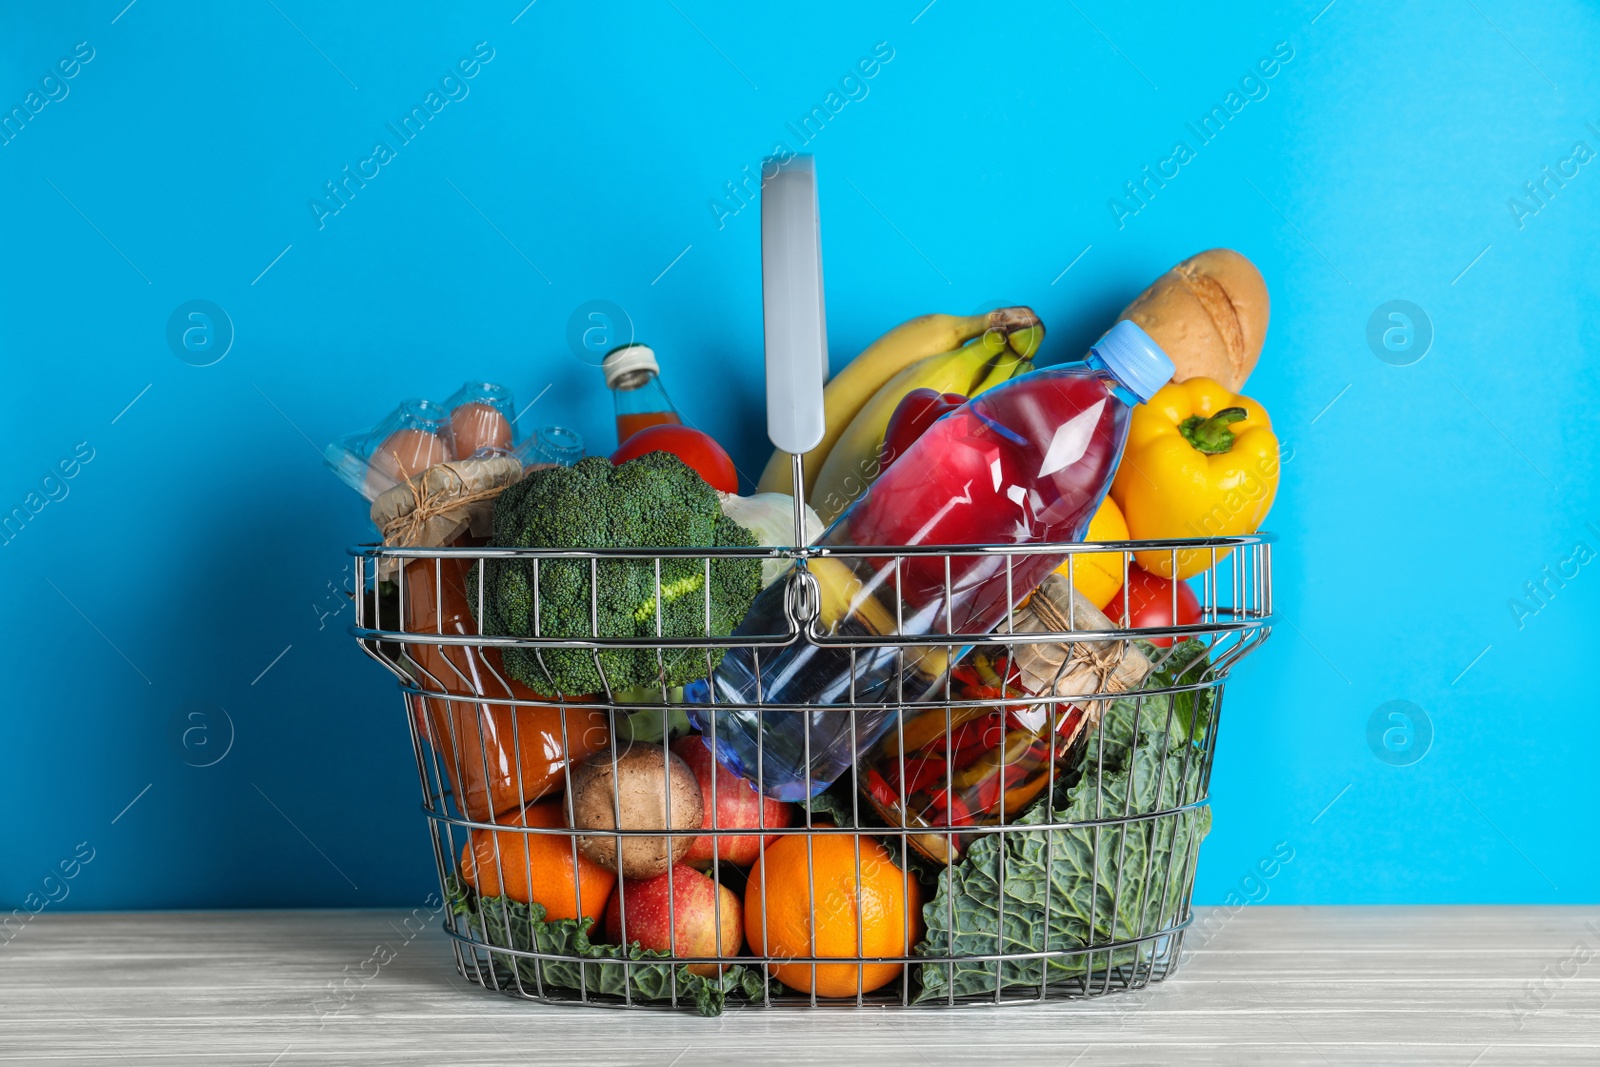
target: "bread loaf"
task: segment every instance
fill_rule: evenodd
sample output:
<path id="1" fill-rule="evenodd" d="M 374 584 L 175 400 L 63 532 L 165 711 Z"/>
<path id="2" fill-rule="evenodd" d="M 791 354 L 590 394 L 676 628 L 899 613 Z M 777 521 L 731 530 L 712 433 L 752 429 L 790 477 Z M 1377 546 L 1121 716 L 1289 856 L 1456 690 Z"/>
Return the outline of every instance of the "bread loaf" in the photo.
<path id="1" fill-rule="evenodd" d="M 1176 364 L 1175 382 L 1197 377 L 1212 378 L 1236 393 L 1247 380 L 1261 353 L 1269 320 L 1269 297 L 1262 275 L 1246 256 L 1228 249 L 1212 249 L 1186 259 L 1159 278 L 1124 309 L 1118 319 L 1130 319 L 1146 331 Z"/>

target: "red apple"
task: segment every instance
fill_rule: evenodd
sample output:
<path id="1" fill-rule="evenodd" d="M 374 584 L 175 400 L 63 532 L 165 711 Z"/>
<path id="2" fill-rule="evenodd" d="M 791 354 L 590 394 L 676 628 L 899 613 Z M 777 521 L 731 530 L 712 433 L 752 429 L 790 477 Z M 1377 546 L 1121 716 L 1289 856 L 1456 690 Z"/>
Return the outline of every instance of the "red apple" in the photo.
<path id="1" fill-rule="evenodd" d="M 645 949 L 672 952 L 677 956 L 736 957 L 743 943 L 742 903 L 730 888 L 681 863 L 650 879 L 625 879 L 611 897 L 605 917 L 605 930 L 609 941 L 624 946 L 636 941 Z M 686 966 L 688 972 L 711 977 L 722 969 L 716 964 L 704 963 Z M 718 935 L 718 910 L 720 914 L 720 949 Z M 669 932 L 676 928 L 675 945 Z"/>
<path id="2" fill-rule="evenodd" d="M 721 831 L 756 828 L 780 829 L 790 826 L 792 809 L 788 804 L 761 796 L 749 781 L 736 775 L 716 761 L 702 736 L 690 735 L 673 742 L 672 750 L 687 763 L 699 782 L 705 813 L 701 829 Z M 753 864 L 761 854 L 761 835 L 731 835 L 720 833 L 695 838 L 682 861 L 702 869 L 708 868 L 714 860 L 744 867 Z M 771 846 L 781 835 L 767 835 L 766 844 Z M 716 801 L 713 806 L 713 781 Z"/>

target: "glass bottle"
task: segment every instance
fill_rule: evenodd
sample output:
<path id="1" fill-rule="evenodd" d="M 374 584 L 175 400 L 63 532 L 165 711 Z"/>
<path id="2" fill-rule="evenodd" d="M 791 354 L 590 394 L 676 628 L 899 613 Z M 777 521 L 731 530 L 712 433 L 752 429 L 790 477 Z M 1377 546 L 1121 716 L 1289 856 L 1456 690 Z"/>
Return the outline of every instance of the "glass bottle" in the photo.
<path id="1" fill-rule="evenodd" d="M 618 348 L 607 354 L 601 365 L 607 387 L 613 391 L 619 446 L 635 433 L 650 426 L 665 424 L 681 424 L 681 418 L 659 379 L 659 366 L 652 349 L 642 344 L 630 344 Z"/>

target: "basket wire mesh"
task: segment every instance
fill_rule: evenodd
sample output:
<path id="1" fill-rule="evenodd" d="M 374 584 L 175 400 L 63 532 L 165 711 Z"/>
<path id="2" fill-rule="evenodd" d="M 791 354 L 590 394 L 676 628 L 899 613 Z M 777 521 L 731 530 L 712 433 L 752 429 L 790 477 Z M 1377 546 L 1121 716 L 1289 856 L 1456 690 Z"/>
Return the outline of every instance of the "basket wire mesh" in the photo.
<path id="1" fill-rule="evenodd" d="M 487 988 L 538 1001 L 715 1011 L 728 999 L 767 1006 L 999 1004 L 1086 997 L 1142 987 L 1171 973 L 1181 952 L 1200 841 L 1209 825 L 1207 795 L 1224 685 L 1232 666 L 1267 638 L 1272 620 L 1269 535 L 1163 541 L 923 548 L 606 550 L 589 552 L 487 547 L 354 549 L 359 589 L 353 632 L 365 650 L 400 678 L 458 970 Z M 947 673 L 934 703 L 836 704 L 829 713 L 849 717 L 852 738 L 860 712 L 890 710 L 899 747 L 899 811 L 907 809 L 905 729 L 918 716 L 941 714 L 947 756 L 964 717 L 1042 709 L 1050 746 L 1039 800 L 1008 813 L 1006 759 L 1002 757 L 997 822 L 975 825 L 904 817 L 895 825 L 862 794 L 864 767 L 848 770 L 829 815 L 806 803 L 789 825 L 723 826 L 713 778 L 705 825 L 605 832 L 620 856 L 625 839 L 759 836 L 761 859 L 747 872 L 720 861 L 707 871 L 714 883 L 768 894 L 766 852 L 786 837 L 805 836 L 809 943 L 775 952 L 762 910 L 759 940 L 744 945 L 713 907 L 714 955 L 678 952 L 677 893 L 667 892 L 670 957 L 601 947 L 600 923 L 541 925 L 519 906 L 537 878 L 532 850 L 568 852 L 575 910 L 598 918 L 593 889 L 582 884 L 578 837 L 567 825 L 531 825 L 519 815 L 530 804 L 569 794 L 576 759 L 618 760 L 640 723 L 658 720 L 662 740 L 686 705 L 664 685 L 648 695 L 612 688 L 601 652 L 642 647 L 661 660 L 678 649 L 701 649 L 709 676 L 723 651 L 744 646 L 755 657 L 803 641 L 857 651 L 890 643 L 904 655 L 937 648 L 954 664 L 972 648 L 1078 643 L 1121 647 L 1134 639 L 1151 656 L 1156 683 L 1131 692 L 1097 691 L 1064 699 L 1054 691 L 961 698 Z M 1200 619 L 1187 625 L 1132 629 L 1125 614 L 1109 628 L 1073 618 L 1057 632 L 943 633 L 881 637 L 842 636 L 819 627 L 808 561 L 853 553 L 891 561 L 938 557 L 1001 556 L 1009 582 L 1015 559 L 1039 553 L 1059 557 L 1070 583 L 1085 554 L 1118 553 L 1126 577 L 1135 553 L 1197 551 L 1209 553 L 1212 565 L 1199 580 Z M 784 632 L 757 636 L 601 637 L 597 591 L 603 563 L 630 559 L 655 569 L 658 635 L 663 562 L 698 559 L 709 579 L 714 560 L 742 557 L 792 559 Z M 478 633 L 486 566 L 517 558 L 537 567 L 558 560 L 588 564 L 590 583 L 590 636 L 486 636 Z M 813 842 L 841 834 L 854 845 L 855 881 L 834 887 L 854 913 L 855 953 L 819 948 Z M 507 648 L 585 650 L 604 683 L 597 693 L 541 695 L 505 675 L 498 656 Z M 898 953 L 867 952 L 862 856 L 884 847 L 903 881 Z M 1066 717 L 1089 706 L 1101 709 L 1097 726 L 1079 731 L 1069 758 L 1053 749 Z M 855 968 L 854 995 L 819 995 L 818 968 Z M 764 718 L 798 710 L 775 704 L 718 705 L 713 692 L 701 709 L 752 709 Z M 972 884 L 987 891 L 983 925 L 971 927 Z M 944 839 L 943 863 L 927 855 L 929 839 Z M 615 891 L 624 910 L 630 882 L 618 878 Z M 467 885 L 468 854 L 484 885 Z M 718 715 L 707 714 L 713 748 Z M 1170 618 L 1180 617 L 1175 587 Z"/>

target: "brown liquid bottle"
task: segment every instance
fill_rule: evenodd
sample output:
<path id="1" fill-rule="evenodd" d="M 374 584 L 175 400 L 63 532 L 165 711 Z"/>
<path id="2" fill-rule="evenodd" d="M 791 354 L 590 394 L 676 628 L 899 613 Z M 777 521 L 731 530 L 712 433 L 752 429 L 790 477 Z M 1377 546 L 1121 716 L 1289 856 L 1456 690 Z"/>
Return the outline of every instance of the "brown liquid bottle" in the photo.
<path id="1" fill-rule="evenodd" d="M 630 344 L 609 352 L 602 363 L 606 386 L 613 390 L 619 446 L 634 434 L 647 427 L 665 424 L 681 424 L 681 419 L 660 381 L 658 364 L 652 349 L 642 344 Z"/>
<path id="2" fill-rule="evenodd" d="M 549 700 L 503 673 L 499 649 L 482 646 L 407 644 L 408 655 L 419 669 L 421 688 L 464 699 L 412 695 L 411 702 L 419 735 L 427 739 L 448 777 L 458 807 L 471 821 L 488 822 L 562 787 L 567 759 L 581 760 L 609 743 L 608 716 L 600 710 L 562 706 L 517 706 L 490 702 L 494 699 Z M 439 558 L 412 560 L 405 565 L 407 632 L 478 635 L 465 581 L 476 560 Z"/>

